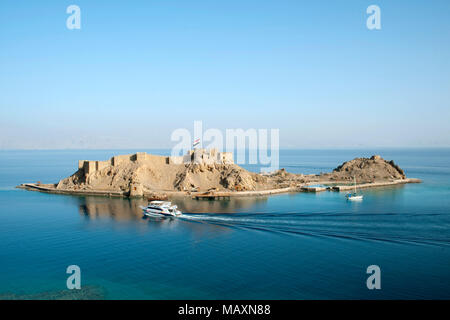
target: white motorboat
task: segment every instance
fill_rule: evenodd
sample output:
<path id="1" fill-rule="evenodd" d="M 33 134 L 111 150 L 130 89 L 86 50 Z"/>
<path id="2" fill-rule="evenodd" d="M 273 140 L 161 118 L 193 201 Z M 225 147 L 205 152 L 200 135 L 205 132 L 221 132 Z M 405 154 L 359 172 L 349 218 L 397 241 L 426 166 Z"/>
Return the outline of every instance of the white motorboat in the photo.
<path id="1" fill-rule="evenodd" d="M 172 203 L 168 201 L 151 201 L 147 207 L 141 207 L 143 211 L 144 215 L 151 216 L 158 216 L 175 217 L 179 216 L 183 213 L 182 212 L 178 210 L 176 205 L 172 205 Z"/>
<path id="2" fill-rule="evenodd" d="M 348 193 L 346 196 L 348 200 L 353 201 L 362 201 L 363 199 L 363 195 L 361 194 L 357 194 L 356 185 L 356 177 L 354 177 L 354 192 L 352 193 Z"/>

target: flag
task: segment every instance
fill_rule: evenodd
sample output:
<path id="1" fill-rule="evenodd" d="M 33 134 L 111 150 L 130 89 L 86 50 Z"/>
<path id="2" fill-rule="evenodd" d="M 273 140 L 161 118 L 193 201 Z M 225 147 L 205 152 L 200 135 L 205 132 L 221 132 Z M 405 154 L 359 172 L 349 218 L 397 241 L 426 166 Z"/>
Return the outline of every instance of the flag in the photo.
<path id="1" fill-rule="evenodd" d="M 195 147 L 199 145 L 200 143 L 200 138 L 199 138 L 195 140 L 194 139 L 193 147 Z"/>

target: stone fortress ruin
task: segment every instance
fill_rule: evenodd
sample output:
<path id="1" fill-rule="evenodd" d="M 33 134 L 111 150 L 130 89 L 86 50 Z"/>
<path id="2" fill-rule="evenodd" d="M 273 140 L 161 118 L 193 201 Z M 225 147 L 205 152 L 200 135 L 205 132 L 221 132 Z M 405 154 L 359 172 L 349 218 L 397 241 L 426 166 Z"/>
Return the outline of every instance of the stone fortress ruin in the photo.
<path id="1" fill-rule="evenodd" d="M 142 152 L 132 154 L 115 156 L 105 161 L 79 160 L 78 165 L 78 171 L 70 177 L 62 180 L 55 187 L 60 190 L 70 189 L 79 190 L 116 191 L 134 196 L 141 196 L 145 193 L 156 191 L 186 190 L 193 188 L 204 188 L 217 187 L 224 182 L 219 171 L 234 166 L 233 156 L 232 152 L 220 152 L 216 149 L 198 149 L 187 151 L 183 156 L 167 156 L 153 155 Z M 206 167 L 212 175 L 204 182 L 198 170 L 204 170 Z"/>
<path id="2" fill-rule="evenodd" d="M 89 175 L 97 171 L 99 171 L 110 166 L 117 166 L 121 164 L 125 164 L 127 162 L 133 162 L 137 161 L 142 162 L 150 162 L 162 164 L 197 164 L 202 165 L 225 164 L 234 164 L 233 155 L 231 152 L 220 152 L 216 149 L 195 149 L 193 150 L 189 150 L 184 156 L 161 156 L 148 154 L 145 152 L 137 152 L 136 154 L 128 155 L 118 155 L 113 157 L 109 160 L 103 161 L 79 160 L 78 163 L 78 169 L 84 171 L 85 175 Z"/>

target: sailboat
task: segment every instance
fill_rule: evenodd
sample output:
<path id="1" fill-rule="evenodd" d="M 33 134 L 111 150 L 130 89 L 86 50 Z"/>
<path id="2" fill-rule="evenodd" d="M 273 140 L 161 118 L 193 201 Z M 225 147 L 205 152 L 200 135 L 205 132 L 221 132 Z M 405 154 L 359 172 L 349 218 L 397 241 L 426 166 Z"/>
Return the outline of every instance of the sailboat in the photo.
<path id="1" fill-rule="evenodd" d="M 354 175 L 354 191 L 353 193 L 349 193 L 346 195 L 348 200 L 353 201 L 359 201 L 363 200 L 363 195 L 361 194 L 358 195 L 357 193 L 356 186 L 356 178 Z"/>

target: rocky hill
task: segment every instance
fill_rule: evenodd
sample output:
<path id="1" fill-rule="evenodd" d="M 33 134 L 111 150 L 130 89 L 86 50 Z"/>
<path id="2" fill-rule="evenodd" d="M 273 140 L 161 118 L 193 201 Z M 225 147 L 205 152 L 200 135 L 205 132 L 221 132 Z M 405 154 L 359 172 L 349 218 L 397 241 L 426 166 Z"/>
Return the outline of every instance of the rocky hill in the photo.
<path id="1" fill-rule="evenodd" d="M 370 158 L 357 158 L 347 162 L 345 162 L 333 170 L 333 172 L 328 176 L 333 180 L 351 180 L 354 176 L 359 183 L 364 182 L 374 182 L 390 180 L 405 179 L 406 175 L 402 169 L 392 161 L 385 160 L 377 155 L 375 155 Z"/>

